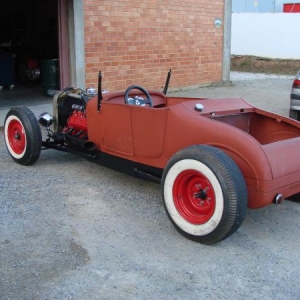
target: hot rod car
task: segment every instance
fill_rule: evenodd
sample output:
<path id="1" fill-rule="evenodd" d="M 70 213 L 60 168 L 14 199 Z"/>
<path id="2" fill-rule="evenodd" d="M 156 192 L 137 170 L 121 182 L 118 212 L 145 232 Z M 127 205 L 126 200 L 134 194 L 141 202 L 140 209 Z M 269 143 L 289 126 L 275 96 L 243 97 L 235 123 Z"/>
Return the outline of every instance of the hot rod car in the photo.
<path id="1" fill-rule="evenodd" d="M 92 95 L 80 89 L 69 87 L 55 94 L 53 98 L 53 115 L 43 112 L 38 119 L 26 106 L 11 108 L 6 117 L 4 127 L 5 142 L 9 153 L 16 162 L 23 165 L 34 164 L 43 149 L 55 149 L 78 154 L 106 166 L 137 176 L 161 183 L 164 202 L 167 214 L 177 230 L 188 238 L 206 244 L 216 243 L 228 237 L 238 229 L 244 220 L 247 208 L 260 208 L 273 203 L 279 204 L 289 196 L 300 193 L 300 122 L 259 109 L 251 105 L 241 98 L 228 98 L 220 99 L 173 97 L 166 96 L 171 74 L 170 70 L 163 91 L 148 91 L 141 86 L 133 85 L 125 91 L 102 93 L 101 82 L 103 76 L 99 73 L 98 95 Z M 40 124 L 46 128 L 47 136 L 42 138 Z"/>

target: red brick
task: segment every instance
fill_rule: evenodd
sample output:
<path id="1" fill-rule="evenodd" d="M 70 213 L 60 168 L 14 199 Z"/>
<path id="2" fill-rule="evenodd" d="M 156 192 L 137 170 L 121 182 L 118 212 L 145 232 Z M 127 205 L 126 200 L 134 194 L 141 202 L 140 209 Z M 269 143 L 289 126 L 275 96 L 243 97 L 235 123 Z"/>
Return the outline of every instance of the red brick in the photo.
<path id="1" fill-rule="evenodd" d="M 221 80 L 222 64 L 223 28 L 214 28 L 214 21 L 216 17 L 223 18 L 224 1 L 218 0 L 213 2 L 206 0 L 188 0 L 179 2 L 174 0 L 165 0 L 162 4 L 158 4 L 156 0 L 149 0 L 145 3 L 139 0 L 117 1 L 107 1 L 84 0 L 85 18 L 86 84 L 96 86 L 99 68 L 103 71 L 105 82 L 109 82 L 109 89 L 125 89 L 129 84 L 136 83 L 151 88 L 159 88 L 164 83 L 168 69 L 173 68 L 171 84 L 172 88 L 179 88 L 185 86 L 194 86 Z"/>

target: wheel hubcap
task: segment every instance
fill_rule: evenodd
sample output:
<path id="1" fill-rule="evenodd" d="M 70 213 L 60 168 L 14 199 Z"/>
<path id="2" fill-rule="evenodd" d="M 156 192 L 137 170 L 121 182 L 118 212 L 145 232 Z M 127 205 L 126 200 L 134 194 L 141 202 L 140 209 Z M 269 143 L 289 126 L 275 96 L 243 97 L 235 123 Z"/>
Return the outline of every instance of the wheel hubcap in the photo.
<path id="1" fill-rule="evenodd" d="M 8 130 L 8 138 L 11 149 L 17 154 L 19 154 L 23 153 L 24 150 L 26 145 L 26 137 L 24 129 L 22 125 L 19 121 L 15 120 L 13 120 L 9 123 Z"/>
<path id="2" fill-rule="evenodd" d="M 187 221 L 194 224 L 198 225 L 203 224 L 209 220 L 212 216 L 214 212 L 215 208 L 215 193 L 212 185 L 210 181 L 201 173 L 197 171 L 193 170 L 187 170 L 180 173 L 177 177 L 174 183 L 173 190 L 173 197 L 176 208 L 180 215 Z"/>

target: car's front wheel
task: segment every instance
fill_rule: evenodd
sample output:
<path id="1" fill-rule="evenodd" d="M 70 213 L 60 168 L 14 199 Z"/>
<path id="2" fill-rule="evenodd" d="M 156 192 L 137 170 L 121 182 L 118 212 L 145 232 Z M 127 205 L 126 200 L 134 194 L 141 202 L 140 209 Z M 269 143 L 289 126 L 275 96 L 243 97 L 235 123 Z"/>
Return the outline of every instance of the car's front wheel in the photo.
<path id="1" fill-rule="evenodd" d="M 37 120 L 33 113 L 26 107 L 16 107 L 11 109 L 7 114 L 4 124 L 4 134 L 6 146 L 11 157 L 18 163 L 24 165 L 28 165 L 32 164 L 39 158 L 41 150 L 42 144 L 42 137 L 40 128 Z"/>
<path id="2" fill-rule="evenodd" d="M 169 217 L 177 230 L 190 239 L 205 244 L 212 244 L 220 241 L 228 237 L 232 234 L 239 228 L 243 221 L 247 210 L 247 191 L 244 179 L 240 170 L 234 161 L 222 151 L 214 147 L 204 145 L 202 146 L 192 146 L 179 152 L 172 157 L 164 171 L 162 181 L 162 185 L 165 208 Z"/>

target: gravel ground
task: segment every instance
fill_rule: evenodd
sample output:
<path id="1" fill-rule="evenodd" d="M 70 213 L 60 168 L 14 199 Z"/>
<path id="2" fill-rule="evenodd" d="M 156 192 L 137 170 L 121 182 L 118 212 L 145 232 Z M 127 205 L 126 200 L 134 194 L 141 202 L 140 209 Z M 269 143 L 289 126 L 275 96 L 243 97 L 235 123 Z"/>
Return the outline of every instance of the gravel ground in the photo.
<path id="1" fill-rule="evenodd" d="M 13 162 L 5 149 L 2 132 L 0 132 L 0 229 L 0 299 L 273 299 L 299 299 L 300 254 L 299 249 L 300 203 L 286 201 L 280 206 L 273 205 L 259 210 L 249 210 L 244 222 L 238 231 L 229 238 L 213 246 L 206 246 L 187 240 L 176 231 L 168 219 L 164 210 L 159 185 L 127 176 L 94 164 L 80 157 L 51 150 L 43 151 L 39 160 L 33 166 L 23 167 Z M 210 87 L 175 93 L 190 96 L 241 96 L 261 107 L 283 114 L 287 114 L 290 88 L 292 79 L 288 78 L 233 73 L 234 86 L 224 87 Z"/>

